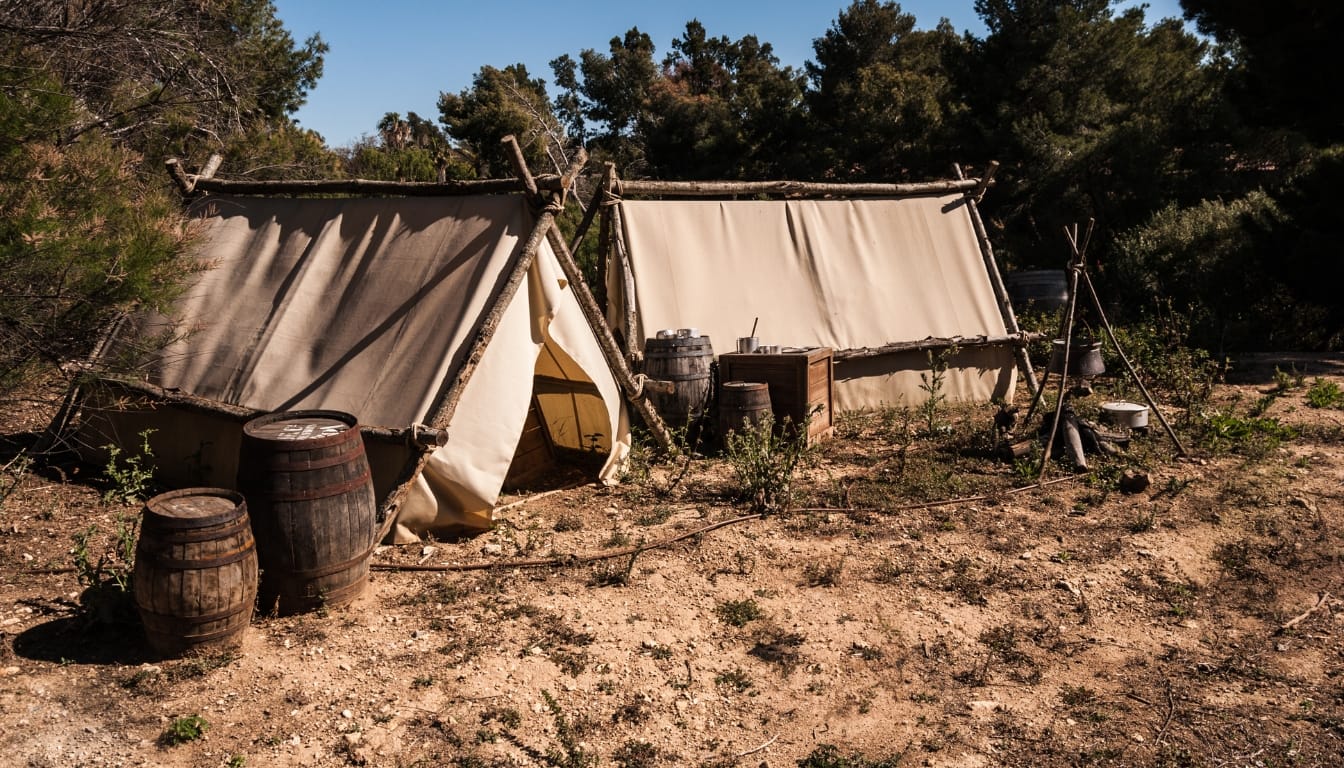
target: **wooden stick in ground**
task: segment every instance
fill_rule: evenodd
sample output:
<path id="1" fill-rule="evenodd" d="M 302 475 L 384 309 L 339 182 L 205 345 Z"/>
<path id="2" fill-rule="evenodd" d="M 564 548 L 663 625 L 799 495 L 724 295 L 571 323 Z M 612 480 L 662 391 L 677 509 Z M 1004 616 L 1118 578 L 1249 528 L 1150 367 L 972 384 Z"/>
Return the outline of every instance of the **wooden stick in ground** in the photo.
<path id="1" fill-rule="evenodd" d="M 1166 432 L 1173 442 L 1181 456 L 1189 455 L 1173 429 L 1167 421 L 1157 403 L 1150 393 L 1139 376 L 1136 370 L 1124 352 L 1116 336 L 1103 311 L 1099 297 L 1088 275 L 1083 273 L 1083 281 L 1087 288 L 1098 316 L 1118 356 Z"/>

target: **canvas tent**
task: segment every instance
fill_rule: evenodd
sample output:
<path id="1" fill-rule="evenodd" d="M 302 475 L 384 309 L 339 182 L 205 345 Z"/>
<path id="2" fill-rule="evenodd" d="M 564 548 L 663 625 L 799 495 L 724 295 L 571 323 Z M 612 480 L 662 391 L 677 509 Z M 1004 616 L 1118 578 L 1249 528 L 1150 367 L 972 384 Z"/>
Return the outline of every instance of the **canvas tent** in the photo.
<path id="1" fill-rule="evenodd" d="M 149 357 L 143 378 L 125 383 L 134 391 L 164 393 L 157 403 L 106 397 L 84 412 L 84 443 L 100 444 L 99 439 L 134 445 L 137 433 L 149 427 L 157 464 L 174 484 L 233 486 L 242 416 L 277 410 L 326 409 L 350 412 L 375 433 L 398 438 L 412 426 L 451 414 L 442 427 L 448 440 L 419 459 L 404 440 L 367 440 L 379 499 L 398 494 L 396 528 L 400 539 L 425 531 L 486 527 L 529 418 L 543 426 L 549 441 L 562 448 L 605 454 L 599 476 L 613 479 L 630 445 L 623 395 L 550 244 L 538 232 L 550 226 L 550 214 L 537 214 L 521 193 L 408 197 L 285 197 L 214 194 L 195 200 L 191 209 L 199 230 L 193 249 L 205 266 L 169 313 L 138 318 L 120 329 L 108 355 L 168 330 L 177 337 Z M 408 484 L 398 475 L 414 465 Z"/>
<path id="2" fill-rule="evenodd" d="M 710 336 L 716 352 L 733 351 L 736 338 L 749 335 L 754 326 L 762 343 L 799 347 L 824 346 L 835 349 L 835 402 L 838 410 L 921 403 L 928 394 L 920 389 L 929 368 L 928 351 L 944 349 L 955 339 L 960 350 L 951 357 L 942 392 L 952 399 L 979 400 L 1011 396 L 1017 368 L 1026 364 L 1017 327 L 973 202 L 985 183 L 972 179 L 927 184 L 850 186 L 841 185 L 615 182 L 607 260 L 608 322 L 624 336 L 636 357 L 642 341 L 662 329 L 693 327 Z M 820 190 L 824 197 L 796 197 L 799 190 Z"/>

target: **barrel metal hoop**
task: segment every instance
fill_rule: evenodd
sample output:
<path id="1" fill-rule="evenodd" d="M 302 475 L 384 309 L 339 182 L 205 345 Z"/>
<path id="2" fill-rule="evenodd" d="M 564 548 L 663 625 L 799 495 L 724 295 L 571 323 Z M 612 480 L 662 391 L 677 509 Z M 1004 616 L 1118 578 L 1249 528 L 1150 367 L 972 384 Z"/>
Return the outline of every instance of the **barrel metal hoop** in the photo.
<path id="1" fill-rule="evenodd" d="M 170 621 L 186 620 L 204 622 L 211 622 L 226 619 L 252 610 L 252 601 L 244 601 L 239 604 L 222 611 L 206 614 L 165 614 L 141 608 L 141 612 L 147 615 Z M 214 632 L 203 635 L 190 635 L 186 638 L 203 638 L 214 636 Z"/>
<path id="2" fill-rule="evenodd" d="M 165 544 L 194 543 L 227 538 L 250 529 L 250 522 L 248 516 L 240 516 L 226 527 L 222 528 L 196 529 L 171 529 L 164 531 L 162 535 L 157 537 L 158 541 Z"/>
<path id="3" fill-rule="evenodd" d="M 296 571 L 291 571 L 286 575 L 301 579 L 313 579 L 331 575 L 356 566 L 368 559 L 376 546 L 375 544 L 356 556 L 346 561 L 334 564 L 328 564 L 316 569 Z"/>
<path id="4" fill-rule="evenodd" d="M 243 560 L 254 555 L 255 547 L 254 542 L 249 542 L 243 548 L 211 559 L 199 559 L 185 560 L 173 558 L 150 558 L 154 564 L 163 568 L 173 570 L 202 570 L 230 564 Z"/>
<path id="5" fill-rule="evenodd" d="M 366 469 L 356 477 L 335 485 L 328 485 L 304 491 L 281 492 L 259 491 L 256 495 L 259 500 L 263 499 L 273 502 L 309 501 L 337 496 L 347 493 L 369 484 L 372 478 L 370 469 Z"/>
<path id="6" fill-rule="evenodd" d="M 331 456 L 298 461 L 277 462 L 269 461 L 262 464 L 261 468 L 267 471 L 277 471 L 284 472 L 310 470 L 327 468 L 352 462 L 365 456 L 365 450 L 362 442 L 350 444 L 356 449 Z M 274 455 L 278 456 L 284 453 L 296 453 L 300 451 L 277 451 Z"/>

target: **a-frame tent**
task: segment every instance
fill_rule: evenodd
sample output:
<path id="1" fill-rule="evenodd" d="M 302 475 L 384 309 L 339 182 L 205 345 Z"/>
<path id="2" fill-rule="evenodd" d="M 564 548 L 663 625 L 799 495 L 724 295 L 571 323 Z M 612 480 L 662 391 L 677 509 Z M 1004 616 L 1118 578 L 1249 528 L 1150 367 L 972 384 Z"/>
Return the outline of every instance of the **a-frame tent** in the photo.
<path id="1" fill-rule="evenodd" d="M 845 410 L 919 404 L 928 396 L 930 356 L 953 348 L 940 393 L 954 400 L 1010 399 L 1018 370 L 1034 386 L 1019 330 L 975 204 L 993 176 L 910 184 L 847 184 L 619 181 L 609 169 L 604 227 L 608 323 L 625 339 L 631 359 L 638 360 L 643 341 L 662 329 L 694 327 L 710 337 L 716 353 L 734 351 L 735 339 L 755 332 L 762 342 L 790 347 L 832 347 L 835 359 L 835 408 Z"/>
<path id="2" fill-rule="evenodd" d="M 542 433 L 554 446 L 605 455 L 598 475 L 614 479 L 630 445 L 623 389 L 630 389 L 629 372 L 613 371 L 589 313 L 582 310 L 562 260 L 571 259 L 553 227 L 568 178 L 531 179 L 387 186 L 388 197 L 378 183 L 235 183 L 193 178 L 191 210 L 198 231 L 192 254 L 205 265 L 170 311 L 126 321 L 104 353 L 104 363 L 142 342 L 172 335 L 166 346 L 153 344 L 139 376 L 106 377 L 80 418 L 83 444 L 115 443 L 131 451 L 146 428 L 161 480 L 174 485 L 234 486 L 242 420 L 269 411 L 324 409 L 352 413 L 364 427 L 378 497 L 399 541 L 421 533 L 486 528 L 503 483 L 526 457 L 518 445 L 525 430 Z M 294 197 L 305 189 L 324 196 Z"/>

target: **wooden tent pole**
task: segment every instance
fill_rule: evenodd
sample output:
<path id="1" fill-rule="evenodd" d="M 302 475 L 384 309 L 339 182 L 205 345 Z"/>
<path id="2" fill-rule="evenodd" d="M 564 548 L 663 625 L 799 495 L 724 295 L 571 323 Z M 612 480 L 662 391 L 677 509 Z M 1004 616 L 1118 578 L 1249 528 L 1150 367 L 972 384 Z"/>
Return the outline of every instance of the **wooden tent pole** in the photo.
<path id="1" fill-rule="evenodd" d="M 614 165 L 608 163 L 601 177 L 596 193 L 591 196 L 589 204 L 569 246 L 571 252 L 577 252 L 581 245 L 598 211 L 601 201 L 605 199 L 605 192 L 611 182 L 614 172 Z"/>
<path id="2" fill-rule="evenodd" d="M 611 228 L 610 237 L 615 256 L 619 261 L 620 274 L 624 293 L 623 303 L 625 327 L 627 359 L 633 364 L 641 360 L 643 350 L 640 343 L 639 322 L 636 309 L 636 295 L 632 265 L 625 247 L 623 221 L 619 201 L 613 201 L 610 207 L 611 213 Z"/>
<path id="3" fill-rule="evenodd" d="M 978 185 L 967 194 L 965 199 L 981 253 L 1006 329 L 1010 335 L 1020 335 L 1021 331 L 994 254 L 992 245 L 977 205 L 999 165 L 997 161 L 993 161 Z M 1039 389 L 1030 359 L 1024 346 L 1018 346 L 1013 351 L 1016 364 L 1025 381 L 1029 392 L 1035 397 Z M 954 169 L 959 179 L 965 179 L 964 174 L 959 164 L 954 164 Z"/>
<path id="4" fill-rule="evenodd" d="M 577 303 L 597 341 L 610 370 L 628 401 L 638 409 L 660 447 L 668 453 L 674 453 L 674 444 L 665 424 L 643 393 L 643 386 L 629 369 L 612 334 L 595 301 L 552 215 L 546 234 L 552 250 L 565 275 Z M 510 155 L 516 171 L 525 184 L 530 182 L 531 177 L 520 147 L 511 136 L 504 139 L 510 146 Z M 552 196 L 551 205 L 559 208 L 563 203 Z M 580 148 L 579 159 L 586 161 L 586 153 Z"/>
<path id="5" fill-rule="evenodd" d="M 816 183 L 793 181 L 744 182 L 724 181 L 620 181 L 616 190 L 621 196 L 642 194 L 680 196 L 767 195 L 791 196 L 814 195 L 831 195 L 841 197 L 876 197 L 929 195 L 976 191 L 982 186 L 982 179 L 962 179 L 930 182 L 906 183 Z"/>
<path id="6" fill-rule="evenodd" d="M 426 422 L 432 429 L 447 429 L 467 384 L 476 370 L 505 313 L 535 260 L 536 254 L 554 222 L 554 213 L 547 209 L 542 211 L 525 244 L 513 258 L 506 281 L 498 287 L 488 303 L 489 309 L 472 343 L 468 354 L 448 388 L 438 398 Z M 391 493 L 381 506 L 382 522 L 376 541 L 383 541 L 395 523 L 396 512 L 409 488 L 411 482 L 423 469 L 431 454 L 425 453 L 408 462 Z M 569 170 L 570 175 L 577 173 L 586 161 L 586 153 L 581 153 Z"/>

